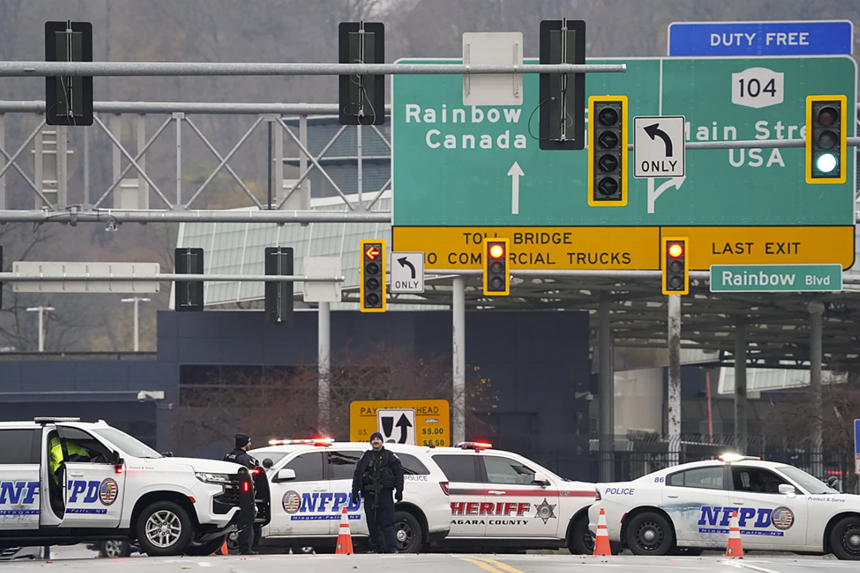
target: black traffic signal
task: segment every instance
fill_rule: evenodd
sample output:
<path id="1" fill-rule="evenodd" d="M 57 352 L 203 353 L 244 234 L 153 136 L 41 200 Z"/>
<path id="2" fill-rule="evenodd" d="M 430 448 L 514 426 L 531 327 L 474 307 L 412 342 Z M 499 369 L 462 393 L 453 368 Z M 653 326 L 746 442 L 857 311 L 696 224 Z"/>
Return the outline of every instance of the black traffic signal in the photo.
<path id="1" fill-rule="evenodd" d="M 46 81 L 46 124 L 51 125 L 88 126 L 93 125 L 93 76 L 47 76 Z M 88 22 L 45 22 L 45 62 L 93 62 L 93 53 L 92 24 Z"/>
<path id="2" fill-rule="evenodd" d="M 385 254 L 385 240 L 364 240 L 360 242 L 362 255 L 362 262 L 360 270 L 360 312 L 385 312 L 386 308 Z"/>
<path id="3" fill-rule="evenodd" d="M 341 125 L 383 125 L 385 118 L 385 76 L 381 74 L 339 75 L 339 119 Z M 384 64 L 384 27 L 383 23 L 353 22 L 342 22 L 339 26 L 338 38 L 339 42 L 339 62 L 343 64 Z"/>
<path id="4" fill-rule="evenodd" d="M 847 98 L 843 95 L 826 95 L 822 96 L 808 96 L 806 102 L 806 183 L 811 184 L 846 183 L 846 137 L 851 122 L 847 119 Z"/>
<path id="5" fill-rule="evenodd" d="M 484 244 L 484 252 L 482 257 L 484 270 L 483 293 L 489 296 L 504 296 L 510 294 L 510 278 L 508 268 L 508 239 L 485 239 Z"/>
<path id="6" fill-rule="evenodd" d="M 289 324 L 292 319 L 294 296 L 294 284 L 290 282 L 278 281 L 266 281 L 265 286 L 265 313 L 267 321 L 278 324 Z M 265 275 L 293 275 L 294 269 L 294 251 L 292 247 L 265 247 Z"/>
<path id="7" fill-rule="evenodd" d="M 539 146 L 542 150 L 565 149 L 580 150 L 585 148 L 585 73 L 572 74 L 539 74 L 539 97 L 540 107 L 539 130 Z M 581 20 L 563 20 L 541 20 L 540 29 L 540 64 L 585 64 L 585 22 Z"/>
<path id="8" fill-rule="evenodd" d="M 687 238 L 662 238 L 662 267 L 663 271 L 662 292 L 666 295 L 685 295 L 689 293 L 689 273 L 687 261 Z"/>
<path id="9" fill-rule="evenodd" d="M 590 96 L 589 101 L 588 179 L 588 205 L 593 206 L 627 206 L 627 165 L 628 151 L 627 96 Z"/>
<path id="10" fill-rule="evenodd" d="M 203 311 L 204 303 L 204 281 L 180 281 L 176 280 L 175 287 L 174 307 L 176 311 Z M 204 252 L 202 248 L 175 248 L 175 274 L 197 274 L 202 275 L 204 271 Z"/>

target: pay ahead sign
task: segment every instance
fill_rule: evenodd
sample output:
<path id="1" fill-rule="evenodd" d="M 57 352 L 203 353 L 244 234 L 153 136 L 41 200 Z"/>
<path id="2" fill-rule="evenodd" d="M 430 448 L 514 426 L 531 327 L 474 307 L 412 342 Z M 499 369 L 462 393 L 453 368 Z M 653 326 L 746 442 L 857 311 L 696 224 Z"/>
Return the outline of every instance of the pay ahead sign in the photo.
<path id="1" fill-rule="evenodd" d="M 450 424 L 449 403 L 445 400 L 380 400 L 376 401 L 353 401 L 350 405 L 350 442 L 367 442 L 371 434 L 376 431 L 382 431 L 386 441 L 399 442 L 401 434 L 405 434 L 407 441 L 402 443 L 414 443 L 418 445 L 450 446 Z"/>
<path id="2" fill-rule="evenodd" d="M 685 173 L 685 118 L 681 116 L 642 116 L 634 118 L 634 178 L 664 178 L 683 177 Z"/>

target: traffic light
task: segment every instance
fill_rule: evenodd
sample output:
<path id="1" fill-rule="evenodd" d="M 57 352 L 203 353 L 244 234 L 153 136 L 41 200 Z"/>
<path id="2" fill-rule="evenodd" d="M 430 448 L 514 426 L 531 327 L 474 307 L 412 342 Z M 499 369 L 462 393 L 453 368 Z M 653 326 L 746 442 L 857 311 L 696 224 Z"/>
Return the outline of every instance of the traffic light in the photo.
<path id="1" fill-rule="evenodd" d="M 492 296 L 492 295 L 501 296 L 510 294 L 510 281 L 508 269 L 508 239 L 493 239 L 484 241 L 485 246 L 483 260 L 484 271 L 483 292 L 485 295 Z"/>
<path id="2" fill-rule="evenodd" d="M 664 238 L 662 240 L 662 255 L 661 260 L 663 272 L 662 293 L 666 295 L 685 295 L 689 293 L 689 272 L 687 262 L 687 238 Z"/>
<path id="3" fill-rule="evenodd" d="M 806 183 L 811 184 L 846 183 L 846 136 L 851 123 L 847 119 L 847 98 L 843 95 L 826 95 L 822 96 L 808 96 L 806 102 Z"/>
<path id="4" fill-rule="evenodd" d="M 93 76 L 47 76 L 46 81 L 46 121 L 47 125 L 89 126 L 93 125 Z M 45 62 L 93 62 L 92 24 L 88 22 L 55 21 L 45 23 Z"/>
<path id="5" fill-rule="evenodd" d="M 571 74 L 539 74 L 539 98 L 540 106 L 539 129 L 539 148 L 543 150 L 565 149 L 580 150 L 585 148 L 585 128 L 584 111 L 586 106 L 585 95 L 585 73 Z M 540 27 L 540 64 L 585 64 L 585 20 L 541 20 Z"/>
<path id="6" fill-rule="evenodd" d="M 588 121 L 589 125 L 588 154 L 588 205 L 593 206 L 627 206 L 628 125 L 627 118 L 627 96 L 590 96 L 588 102 Z"/>
<path id="7" fill-rule="evenodd" d="M 294 287 L 293 282 L 275 281 L 265 282 L 265 313 L 267 321 L 278 324 L 289 324 L 292 320 Z M 292 247 L 266 247 L 265 252 L 265 275 L 293 275 L 294 265 L 294 251 Z"/>
<path id="8" fill-rule="evenodd" d="M 385 118 L 385 76 L 380 74 L 339 75 L 339 122 L 343 125 L 383 125 Z M 339 44 L 339 62 L 343 64 L 384 64 L 384 25 L 380 23 L 356 22 L 342 22 L 339 26 L 338 36 Z"/>
<path id="9" fill-rule="evenodd" d="M 385 252 L 385 240 L 364 240 L 360 242 L 362 254 L 362 264 L 360 270 L 360 312 L 386 312 Z"/>
<path id="10" fill-rule="evenodd" d="M 175 288 L 174 307 L 176 311 L 203 311 L 204 303 L 204 281 L 175 281 Z M 175 274 L 204 274 L 204 252 L 202 248 L 175 248 Z"/>

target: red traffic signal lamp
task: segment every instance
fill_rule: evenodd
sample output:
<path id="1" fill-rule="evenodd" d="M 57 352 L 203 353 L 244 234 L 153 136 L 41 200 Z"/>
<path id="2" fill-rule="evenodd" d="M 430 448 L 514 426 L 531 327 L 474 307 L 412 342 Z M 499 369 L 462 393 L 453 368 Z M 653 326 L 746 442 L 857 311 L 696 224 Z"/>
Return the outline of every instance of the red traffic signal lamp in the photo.
<path id="1" fill-rule="evenodd" d="M 688 238 L 669 238 L 663 237 L 662 242 L 661 265 L 663 270 L 662 285 L 662 293 L 666 295 L 685 295 L 689 293 L 689 271 L 687 261 L 687 252 Z"/>
<path id="2" fill-rule="evenodd" d="M 806 102 L 806 183 L 811 184 L 840 184 L 846 182 L 846 140 L 850 122 L 847 118 L 847 97 L 843 95 L 824 95 L 820 96 L 808 96 Z"/>
<path id="3" fill-rule="evenodd" d="M 364 240 L 360 242 L 362 262 L 360 268 L 360 312 L 386 312 L 385 254 L 385 240 Z"/>
<path id="4" fill-rule="evenodd" d="M 510 278 L 508 266 L 508 239 L 493 239 L 484 241 L 484 252 L 482 257 L 484 270 L 483 291 L 484 295 L 491 296 L 506 296 L 510 294 Z"/>

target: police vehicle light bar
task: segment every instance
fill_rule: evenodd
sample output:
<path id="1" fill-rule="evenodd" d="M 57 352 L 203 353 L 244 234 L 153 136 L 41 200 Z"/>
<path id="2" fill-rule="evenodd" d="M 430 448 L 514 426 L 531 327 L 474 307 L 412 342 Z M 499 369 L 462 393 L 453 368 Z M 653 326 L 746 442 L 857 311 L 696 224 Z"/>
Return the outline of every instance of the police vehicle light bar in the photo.
<path id="1" fill-rule="evenodd" d="M 490 449 L 492 448 L 492 444 L 484 442 L 459 442 L 455 447 L 463 449 L 471 449 L 475 450 Z"/>
<path id="2" fill-rule="evenodd" d="M 745 456 L 735 453 L 725 453 L 720 455 L 718 459 L 721 461 L 730 463 L 733 462 L 745 460 L 761 460 L 761 457 L 749 456 Z"/>
<path id="3" fill-rule="evenodd" d="M 80 417 L 35 417 L 34 420 L 35 423 L 44 423 L 67 422 L 80 422 Z"/>
<path id="4" fill-rule="evenodd" d="M 315 438 L 313 439 L 275 439 L 269 440 L 268 444 L 274 446 L 279 445 L 308 445 L 329 446 L 335 441 L 330 438 Z"/>

